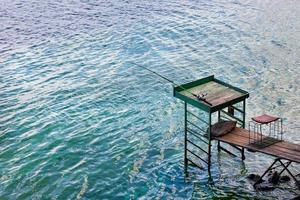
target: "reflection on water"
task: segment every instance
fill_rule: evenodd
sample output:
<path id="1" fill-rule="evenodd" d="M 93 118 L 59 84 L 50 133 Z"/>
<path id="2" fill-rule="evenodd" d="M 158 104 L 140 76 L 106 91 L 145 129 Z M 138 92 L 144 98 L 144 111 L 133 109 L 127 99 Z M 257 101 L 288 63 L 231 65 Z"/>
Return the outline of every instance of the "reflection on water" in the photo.
<path id="1" fill-rule="evenodd" d="M 271 162 L 271 158 L 247 152 L 245 164 L 224 154 L 218 157 L 214 146 L 213 169 L 214 184 L 209 186 L 206 171 L 192 169 L 189 177 L 184 180 L 183 167 L 183 104 L 172 97 L 172 86 L 129 63 L 133 61 L 149 67 L 179 83 L 183 83 L 212 74 L 225 81 L 249 91 L 250 97 L 247 106 L 247 118 L 265 112 L 283 117 L 287 132 L 284 138 L 299 144 L 300 99 L 299 84 L 299 55 L 300 6 L 297 1 L 169 1 L 71 1 L 4 1 L 0 2 L 0 135 L 0 197 L 7 199 L 40 199 L 48 197 L 55 199 L 80 199 L 117 198 L 134 199 L 139 197 L 152 198 L 217 198 L 221 197 L 250 198 L 291 198 L 299 191 L 282 188 L 269 192 L 256 193 L 246 178 L 247 174 L 260 172 Z"/>

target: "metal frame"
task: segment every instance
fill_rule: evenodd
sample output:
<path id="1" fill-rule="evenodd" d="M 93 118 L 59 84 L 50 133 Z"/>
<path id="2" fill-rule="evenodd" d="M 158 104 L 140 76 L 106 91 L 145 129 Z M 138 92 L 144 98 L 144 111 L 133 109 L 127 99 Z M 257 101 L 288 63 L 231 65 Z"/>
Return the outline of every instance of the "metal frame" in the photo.
<path id="1" fill-rule="evenodd" d="M 257 184 L 261 183 L 264 176 L 270 171 L 275 168 L 282 166 L 284 168 L 279 172 L 278 176 L 279 174 L 279 176 L 285 171 L 293 178 L 296 183 L 298 188 L 300 189 L 300 180 L 299 182 L 296 178 L 297 175 L 293 175 L 288 168 L 292 162 L 293 161 L 288 161 L 285 163 L 281 161 L 283 159 L 279 158 L 276 158 L 274 161 L 268 168 L 260 177 L 253 185 L 255 189 L 257 185 Z M 273 167 L 278 161 L 280 165 Z"/>
<path id="2" fill-rule="evenodd" d="M 174 87 L 174 96 L 184 101 L 184 131 L 185 135 L 184 140 L 184 171 L 187 176 L 189 162 L 202 169 L 204 168 L 198 165 L 194 160 L 188 156 L 191 155 L 199 160 L 203 163 L 207 164 L 207 168 L 209 177 L 211 180 L 211 150 L 213 137 L 211 136 L 212 116 L 213 113 L 218 112 L 218 122 L 222 119 L 227 119 L 236 120 L 242 128 L 245 128 L 246 102 L 246 98 L 249 98 L 249 93 L 238 88 L 232 86 L 219 80 L 214 78 L 214 76 L 210 76 L 205 78 L 182 85 L 183 86 Z M 209 82 L 214 81 L 225 86 L 235 90 L 241 93 L 241 96 L 235 99 L 222 103 L 222 104 L 213 106 L 199 100 L 191 98 L 180 93 L 185 89 L 187 90 L 196 86 Z M 281 159 L 286 160 L 288 159 L 276 158 L 274 161 L 258 180 L 254 183 L 254 187 L 258 184 L 269 171 L 275 168 L 279 167 L 283 167 L 279 174 L 280 175 L 286 171 L 294 180 L 300 189 L 300 182 L 295 178 L 300 175 L 294 175 L 290 172 L 288 168 L 293 161 L 289 160 L 285 163 L 281 161 Z M 193 113 L 188 110 L 188 104 L 208 113 L 208 119 L 206 120 L 199 117 Z M 192 122 L 188 119 L 188 114 L 194 117 L 202 122 L 208 126 L 207 131 L 200 127 L 196 124 Z M 226 144 L 231 146 L 240 151 L 242 160 L 245 160 L 244 147 L 240 147 L 230 144 Z M 236 156 L 232 152 L 221 146 L 221 141 L 218 140 L 218 151 L 222 151 L 226 152 L 231 155 Z M 193 149 L 196 149 L 200 151 L 206 155 L 208 159 L 204 159 L 201 155 L 194 152 Z M 200 141 L 207 145 L 207 150 L 201 146 L 195 143 Z M 279 122 L 275 128 L 274 124 L 274 129 L 282 129 L 282 120 L 279 125 Z M 234 106 L 236 104 L 242 102 L 242 108 Z M 235 111 L 239 112 L 241 115 L 235 115 Z M 273 166 L 279 161 L 279 165 L 275 167 Z M 190 139 L 191 136 L 197 139 L 194 140 Z M 223 110 L 229 107 L 228 111 Z M 206 136 L 203 134 L 200 133 L 206 133 Z M 193 150 L 189 147 L 192 146 Z M 281 136 L 282 138 L 282 131 Z"/>
<path id="3" fill-rule="evenodd" d="M 184 147 L 184 170 L 185 174 L 187 174 L 188 164 L 190 162 L 194 165 L 201 169 L 203 169 L 203 167 L 199 165 L 188 156 L 190 154 L 195 157 L 203 163 L 207 164 L 210 169 L 210 159 L 206 160 L 198 155 L 192 150 L 194 149 L 189 148 L 190 145 L 195 149 L 199 150 L 201 152 L 207 154 L 205 155 L 210 155 L 210 149 L 209 147 L 207 151 L 202 147 L 189 139 L 189 136 L 195 137 L 206 145 L 210 145 L 210 141 L 207 137 L 200 133 L 206 133 L 206 131 L 196 125 L 188 119 L 188 114 L 192 115 L 196 120 L 200 120 L 203 124 L 204 123 L 208 125 L 209 123 L 194 114 L 188 110 L 188 105 L 185 101 L 184 106 L 184 127 L 185 132 Z"/>
<path id="4" fill-rule="evenodd" d="M 212 113 L 218 112 L 218 122 L 223 118 L 230 118 L 237 121 L 245 129 L 245 112 L 246 100 L 249 96 L 249 93 L 239 88 L 233 86 L 215 78 L 214 76 L 208 76 L 208 77 L 175 87 L 173 92 L 174 96 L 184 101 L 184 171 L 187 175 L 188 166 L 189 162 L 193 163 L 193 164 L 201 169 L 204 169 L 195 162 L 188 156 L 191 155 L 198 159 L 203 163 L 207 164 L 207 168 L 210 177 L 211 163 L 211 153 L 212 141 L 213 139 L 211 135 L 212 117 Z M 185 89 L 187 90 L 193 87 L 210 82 L 211 80 L 219 84 L 223 85 L 236 91 L 241 93 L 241 96 L 237 98 L 216 106 L 212 106 L 205 103 L 188 97 L 180 93 Z M 188 104 L 198 108 L 203 111 L 209 114 L 207 120 L 201 118 L 197 116 L 193 113 L 188 110 Z M 207 131 L 201 128 L 192 122 L 188 118 L 188 114 L 192 115 L 195 118 L 208 126 Z M 201 147 L 194 142 L 189 139 L 190 135 L 191 135 L 207 145 L 207 150 Z M 225 111 L 223 109 L 227 108 L 230 107 L 239 112 L 242 113 L 242 119 L 237 117 L 233 114 Z M 194 148 L 206 154 L 207 159 L 203 159 L 190 148 L 189 147 L 191 144 Z M 235 155 L 227 150 L 218 142 L 218 151 L 222 150 L 232 155 Z M 232 146 L 241 152 L 243 161 L 245 159 L 244 150 L 245 149 L 234 146 Z M 234 106 L 235 104 L 243 102 L 243 109 Z M 203 136 L 206 132 L 207 137 Z M 190 128 L 191 125 L 194 128 Z"/>
<path id="5" fill-rule="evenodd" d="M 282 118 L 278 118 L 277 120 L 271 122 L 265 123 L 261 123 L 254 121 L 249 121 L 248 130 L 249 128 L 249 144 L 258 144 L 263 143 L 263 138 L 267 136 L 270 137 L 271 137 L 279 141 L 282 141 L 283 139 L 283 120 Z M 269 128 L 269 133 L 268 135 L 264 134 L 263 127 L 265 127 L 268 126 Z M 251 137 L 251 132 L 253 135 L 253 137 Z"/>
<path id="6" fill-rule="evenodd" d="M 193 113 L 188 110 L 188 106 L 187 102 L 184 102 L 184 134 L 185 132 L 184 139 L 184 171 L 186 175 L 188 172 L 188 166 L 189 162 L 201 169 L 204 167 L 198 165 L 195 161 L 189 158 L 189 154 L 196 158 L 207 165 L 207 169 L 210 176 L 211 164 L 211 150 L 213 137 L 211 136 L 212 116 L 213 112 L 208 112 L 208 119 L 207 121 L 199 117 Z M 218 110 L 218 122 L 224 118 L 226 119 L 231 118 L 236 120 L 241 123 L 241 127 L 245 128 L 245 116 L 246 102 L 247 101 L 243 100 L 242 110 L 232 105 L 233 110 L 242 113 L 242 119 L 239 118 L 223 110 Z M 188 115 L 190 115 L 201 122 L 206 124 L 208 126 L 207 131 L 204 130 L 188 119 Z M 207 150 L 197 144 L 189 139 L 190 135 L 198 139 L 207 145 Z M 222 146 L 220 141 L 218 141 L 218 151 L 223 151 L 233 156 L 237 156 Z M 194 148 L 198 150 L 206 155 L 207 159 L 202 158 L 198 155 L 189 147 L 190 145 Z M 244 148 L 240 148 L 233 145 L 229 145 L 237 149 L 241 154 L 241 159 L 244 160 L 245 158 L 244 152 Z M 204 134 L 208 134 L 205 137 Z"/>

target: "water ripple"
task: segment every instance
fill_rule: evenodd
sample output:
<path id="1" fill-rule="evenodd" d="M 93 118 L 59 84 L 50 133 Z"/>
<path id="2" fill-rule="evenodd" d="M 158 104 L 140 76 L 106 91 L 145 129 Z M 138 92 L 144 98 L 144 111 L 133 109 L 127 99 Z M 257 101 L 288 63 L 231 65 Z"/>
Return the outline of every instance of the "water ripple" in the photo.
<path id="1" fill-rule="evenodd" d="M 182 105 L 172 97 L 172 86 L 129 63 L 136 62 L 152 68 L 179 83 L 183 83 L 212 74 L 223 80 L 250 91 L 247 118 L 267 111 L 272 114 L 283 116 L 286 129 L 285 139 L 299 143 L 299 68 L 299 30 L 300 6 L 294 1 L 261 2 L 250 0 L 242 1 L 123 1 L 119 0 L 109 1 L 4 1 L 0 2 L 0 107 L 0 198 L 9 199 L 135 199 L 139 198 L 152 199 L 194 199 L 230 197 L 238 199 L 292 198 L 297 192 L 280 188 L 268 193 L 256 193 L 245 177 L 249 173 L 257 173 L 266 167 L 265 163 L 271 163 L 270 158 L 248 153 L 246 162 L 242 163 L 237 159 L 233 159 L 225 154 L 219 158 L 214 148 L 212 173 L 215 183 L 209 186 L 206 172 L 192 168 L 188 178 L 183 177 L 183 117 Z"/>

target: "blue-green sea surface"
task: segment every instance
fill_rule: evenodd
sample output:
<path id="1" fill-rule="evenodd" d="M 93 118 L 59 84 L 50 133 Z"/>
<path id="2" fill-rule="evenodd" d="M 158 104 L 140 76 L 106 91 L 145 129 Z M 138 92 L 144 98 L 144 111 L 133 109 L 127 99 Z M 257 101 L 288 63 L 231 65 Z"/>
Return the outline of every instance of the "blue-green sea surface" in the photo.
<path id="1" fill-rule="evenodd" d="M 43 0 L 1 0 L 0 7 L 0 199 L 176 199 L 290 199 L 299 194 L 292 183 L 279 185 L 274 191 L 256 192 L 246 177 L 249 173 L 261 173 L 272 161 L 271 157 L 246 152 L 245 163 L 224 153 L 218 155 L 214 143 L 212 174 L 214 184 L 208 184 L 207 170 L 189 169 L 189 176 L 185 178 L 183 170 L 183 103 L 172 97 L 172 85 L 129 62 L 135 62 L 148 67 L 181 84 L 213 74 L 218 78 L 248 91 L 250 96 L 247 106 L 247 121 L 252 116 L 267 113 L 284 117 L 285 139 L 300 144 L 300 126 L 300 73 L 300 3 L 296 0 L 261 1 L 257 0 L 182 0 L 156 0 L 152 1 L 122 0 Z M 295 164 L 291 170 L 298 169 Z"/>

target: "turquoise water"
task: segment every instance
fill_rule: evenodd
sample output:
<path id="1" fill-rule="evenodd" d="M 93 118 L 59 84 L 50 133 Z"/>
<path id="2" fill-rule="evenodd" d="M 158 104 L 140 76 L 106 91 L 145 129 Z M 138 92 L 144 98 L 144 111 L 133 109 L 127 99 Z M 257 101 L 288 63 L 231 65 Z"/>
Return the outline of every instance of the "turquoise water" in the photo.
<path id="1" fill-rule="evenodd" d="M 165 1 L 90 1 L 86 0 L 64 1 L 11 1 L 5 0 L 0 2 L 0 199 L 210 199 L 226 198 L 289 199 L 300 192 L 286 187 L 294 186 L 287 184 L 269 192 L 255 192 L 246 177 L 250 173 L 259 173 L 272 162 L 272 158 L 246 152 L 247 159 L 244 163 L 225 154 L 218 156 L 214 145 L 212 176 L 215 184 L 209 185 L 206 171 L 191 168 L 188 179 L 183 176 L 183 104 L 172 97 L 172 86 L 143 70 L 132 65 L 132 61 L 141 64 L 159 72 L 181 84 L 212 74 L 221 79 L 251 92 L 247 107 L 247 118 L 265 112 L 284 117 L 285 139 L 299 143 L 300 81 L 300 42 L 300 3 L 292 0 L 264 1 Z"/>

